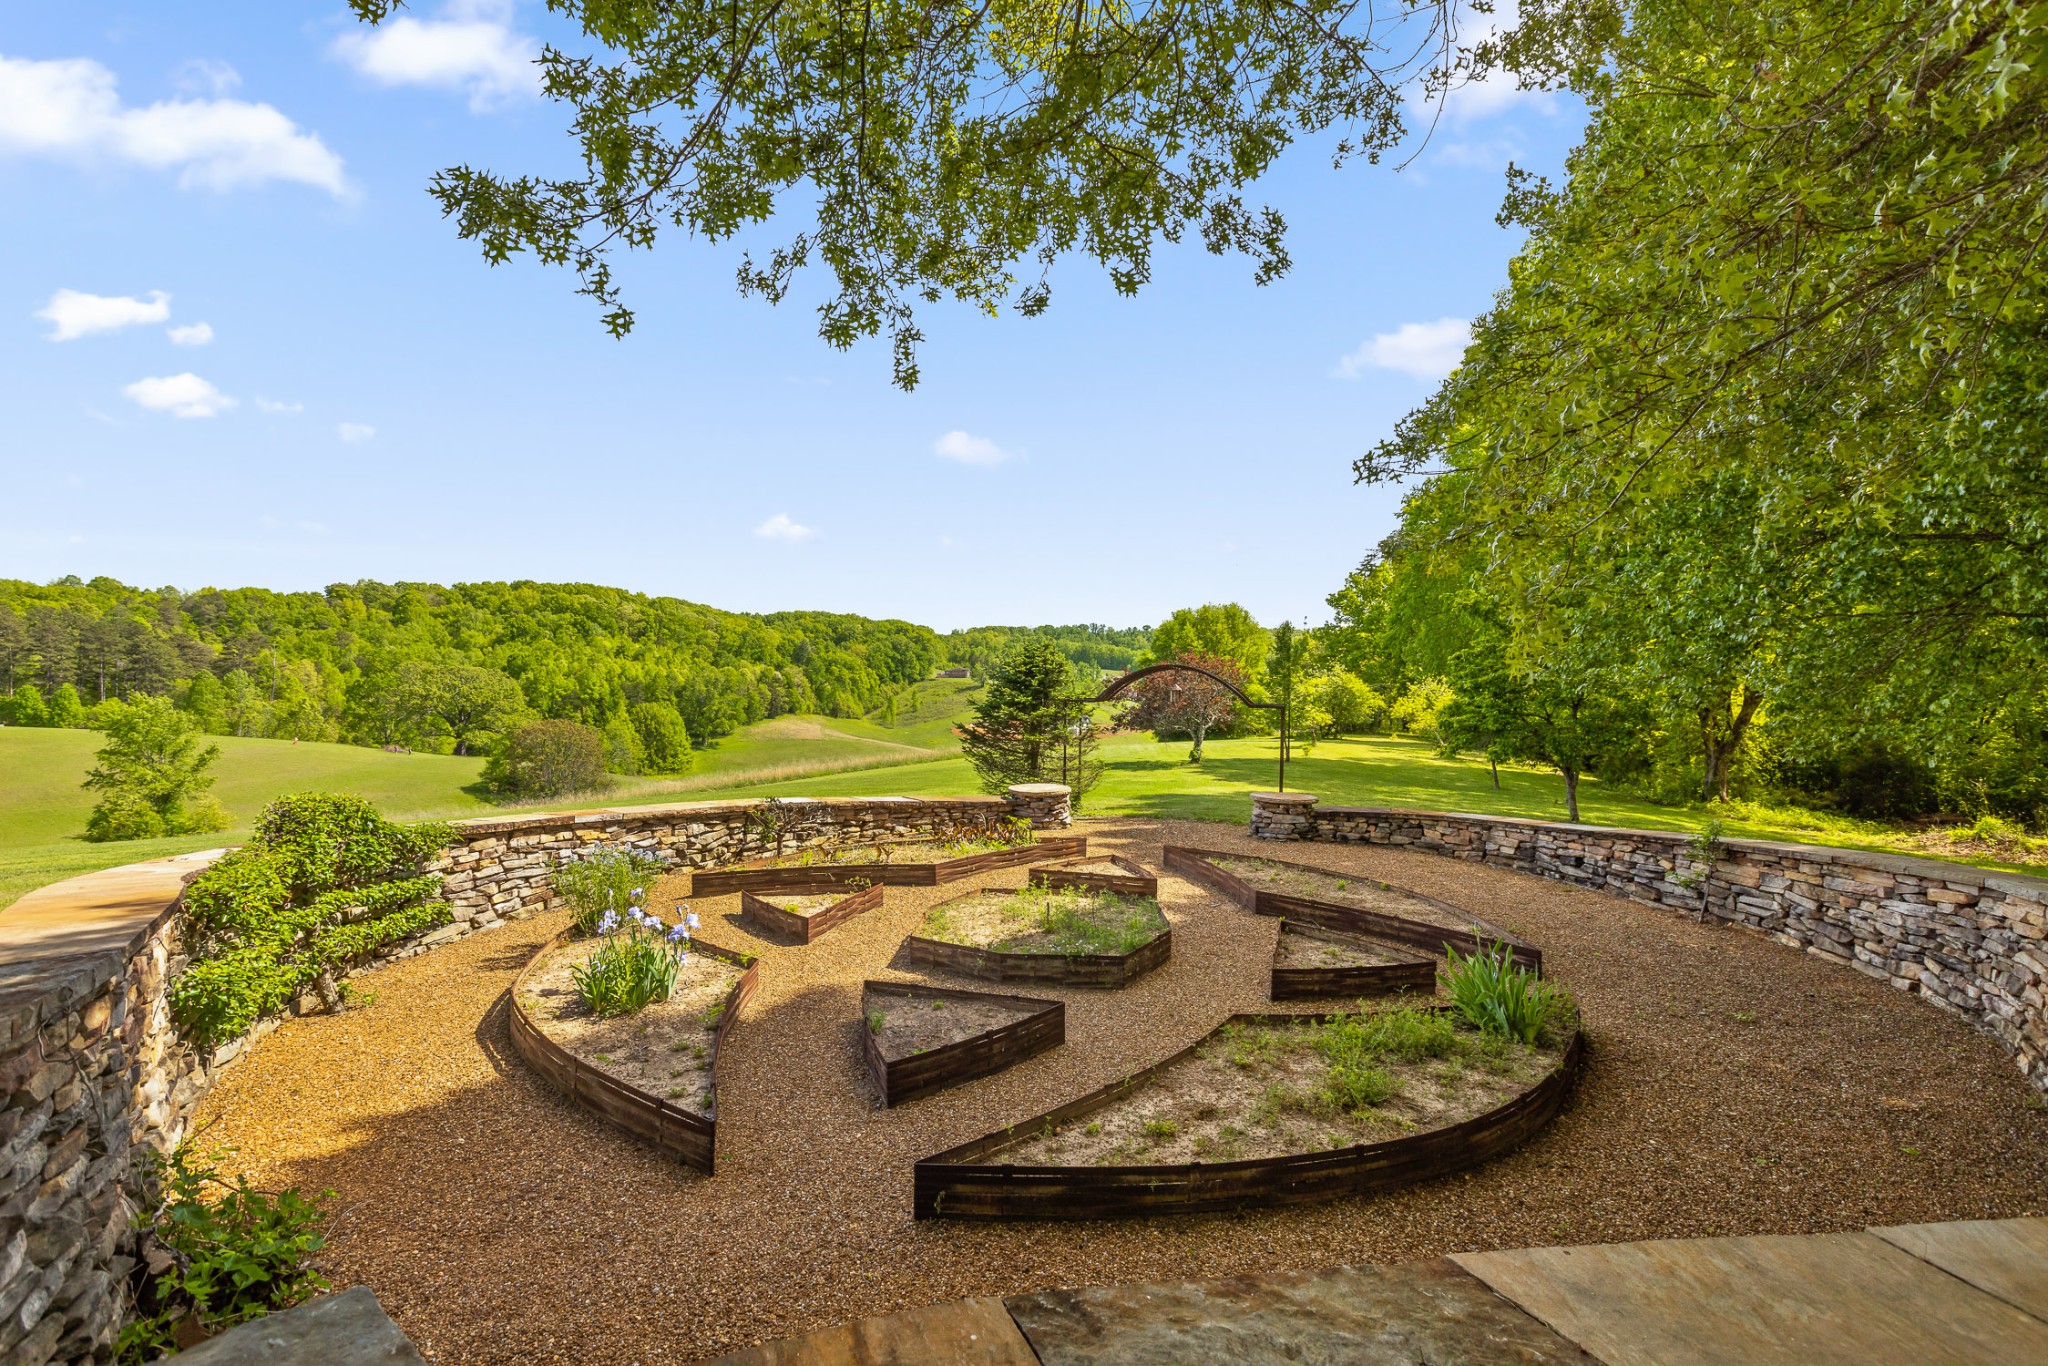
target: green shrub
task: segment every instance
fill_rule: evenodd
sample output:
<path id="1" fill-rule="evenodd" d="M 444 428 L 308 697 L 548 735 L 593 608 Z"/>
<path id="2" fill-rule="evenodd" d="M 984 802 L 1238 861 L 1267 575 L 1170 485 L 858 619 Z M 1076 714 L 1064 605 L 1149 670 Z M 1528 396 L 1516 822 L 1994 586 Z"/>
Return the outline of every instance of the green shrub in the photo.
<path id="1" fill-rule="evenodd" d="M 572 793 L 601 791 L 611 782 L 606 770 L 606 744 L 602 734 L 588 726 L 568 720 L 548 720 L 520 727 L 487 763 L 482 776 L 488 786 L 516 797 L 552 797 Z"/>
<path id="2" fill-rule="evenodd" d="M 243 1178 L 224 1178 L 213 1164 L 223 1155 L 196 1156 L 189 1145 L 180 1145 L 167 1159 L 144 1149 L 145 1183 L 159 1194 L 155 1209 L 137 1220 L 147 1266 L 164 1268 L 147 1277 L 137 1298 L 135 1316 L 122 1328 L 115 1351 L 121 1363 L 140 1363 L 176 1350 L 177 1326 L 189 1316 L 211 1332 L 296 1304 L 330 1285 L 307 1262 L 325 1243 L 320 1230 L 331 1191 L 310 1199 L 295 1187 L 272 1195 L 254 1188 Z"/>
<path id="3" fill-rule="evenodd" d="M 673 774 L 687 772 L 695 762 L 689 734 L 682 716 L 672 704 L 664 702 L 645 702 L 631 706 L 628 715 L 643 744 L 646 770 L 654 773 Z"/>
<path id="4" fill-rule="evenodd" d="M 631 922 L 606 934 L 585 964 L 572 969 L 572 978 L 580 998 L 595 1015 L 612 1016 L 634 1013 L 655 1002 L 669 999 L 684 955 L 659 933 Z"/>
<path id="5" fill-rule="evenodd" d="M 103 793 L 88 821 L 87 839 L 101 841 L 208 832 L 227 828 L 230 821 L 218 802 L 206 791 L 215 779 L 207 771 L 220 754 L 217 746 L 200 747 L 198 725 L 163 697 L 144 697 L 109 714 L 105 743 L 82 786 Z M 58 695 L 69 693 L 72 707 L 77 708 L 76 694 L 67 686 Z"/>
<path id="6" fill-rule="evenodd" d="M 1573 1013 L 1575 1006 L 1568 992 L 1540 979 L 1535 972 L 1515 965 L 1506 944 L 1475 942 L 1475 951 L 1469 958 L 1449 949 L 1447 969 L 1439 974 L 1458 1012 L 1483 1032 L 1495 1034 L 1533 1045 L 1546 1037 Z"/>
<path id="7" fill-rule="evenodd" d="M 82 728 L 86 723 L 86 709 L 80 696 L 74 685 L 66 683 L 55 690 L 49 700 L 45 724 L 52 727 L 71 728 Z"/>
<path id="8" fill-rule="evenodd" d="M 573 914 L 573 926 L 579 934 L 590 934 L 607 910 L 623 918 L 631 908 L 645 909 L 645 899 L 652 884 L 667 872 L 665 865 L 652 858 L 629 851 L 603 850 L 563 861 L 551 877 L 552 888 L 566 900 Z"/>
<path id="9" fill-rule="evenodd" d="M 182 946 L 193 960 L 169 991 L 172 1016 L 183 1038 L 206 1049 L 240 1035 L 258 1020 L 283 1009 L 295 996 L 368 959 L 377 950 L 450 920 L 448 908 L 437 900 L 440 877 L 417 871 L 448 839 L 445 824 L 403 826 L 384 821 L 370 804 L 357 797 L 308 794 L 281 799 L 262 812 L 250 843 L 220 859 L 186 888 Z"/>

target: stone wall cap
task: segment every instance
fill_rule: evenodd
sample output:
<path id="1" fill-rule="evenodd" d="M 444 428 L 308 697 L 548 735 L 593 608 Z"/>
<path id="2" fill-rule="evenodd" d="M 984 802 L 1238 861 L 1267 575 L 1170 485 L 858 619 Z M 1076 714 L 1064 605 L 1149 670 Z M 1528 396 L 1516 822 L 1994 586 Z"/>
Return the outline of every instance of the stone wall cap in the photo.
<path id="1" fill-rule="evenodd" d="M 1314 804 L 1320 801 L 1319 795 L 1297 792 L 1266 792 L 1254 791 L 1250 795 L 1254 803 L 1269 805 L 1305 805 Z"/>
<path id="2" fill-rule="evenodd" d="M 1043 783 L 1035 782 L 1011 785 L 1006 790 L 1012 794 L 1030 796 L 1046 796 L 1071 795 L 1071 786 L 1058 783 Z"/>
<path id="3" fill-rule="evenodd" d="M 750 810 L 767 804 L 770 798 L 758 797 L 552 811 L 543 811 L 464 818 L 449 823 L 458 837 L 537 831 L 622 822 L 658 823 L 670 817 L 700 817 L 706 814 Z M 789 797 L 774 799 L 782 802 L 851 810 L 883 804 L 898 805 L 952 804 L 1003 805 L 1002 797 L 973 794 L 956 796 L 885 795 L 850 797 Z"/>

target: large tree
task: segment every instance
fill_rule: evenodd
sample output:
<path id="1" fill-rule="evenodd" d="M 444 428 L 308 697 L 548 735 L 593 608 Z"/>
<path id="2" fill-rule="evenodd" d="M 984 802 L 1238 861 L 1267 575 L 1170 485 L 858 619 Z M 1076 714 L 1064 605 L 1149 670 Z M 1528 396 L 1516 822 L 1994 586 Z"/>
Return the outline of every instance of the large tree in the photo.
<path id="1" fill-rule="evenodd" d="M 887 332 L 900 385 L 917 379 L 915 305 L 950 297 L 992 314 L 1005 307 L 1033 316 L 1048 305 L 1053 264 L 1078 249 L 1098 261 L 1121 293 L 1133 293 L 1149 278 L 1155 245 L 1195 232 L 1211 251 L 1248 254 L 1261 284 L 1288 269 L 1280 214 L 1245 202 L 1243 192 L 1292 141 L 1317 136 L 1335 160 L 1377 156 L 1401 139 L 1403 88 L 1445 84 L 1460 68 L 1452 0 L 1377 6 L 1366 0 L 1249 0 L 1248 4 L 1003 0 L 965 6 L 753 0 L 708 5 L 654 0 L 548 0 L 583 36 L 581 51 L 547 48 L 539 61 L 545 92 L 565 107 L 582 164 L 564 175 L 503 174 L 461 165 L 440 172 L 431 189 L 445 211 L 494 265 L 522 252 L 573 269 L 616 335 L 633 325 L 612 267 L 617 249 L 651 248 L 665 230 L 723 242 L 787 211 L 799 223 L 761 256 L 741 255 L 739 288 L 779 302 L 805 266 L 823 263 L 834 282 L 820 309 L 819 335 L 835 346 Z M 400 0 L 350 0 L 361 19 L 381 22 Z"/>
<path id="2" fill-rule="evenodd" d="M 1190 667 L 1150 675 L 1133 683 L 1129 692 L 1132 702 L 1117 720 L 1125 728 L 1152 730 L 1157 736 L 1186 735 L 1194 741 L 1187 762 L 1201 763 L 1206 736 L 1212 731 L 1227 728 L 1239 719 L 1239 703 L 1231 688 L 1244 689 L 1244 675 L 1234 660 L 1190 650 L 1167 662 Z"/>
<path id="3" fill-rule="evenodd" d="M 201 746 L 197 725 L 164 697 L 147 697 L 118 708 L 106 725 L 106 742 L 82 786 L 101 795 L 88 820 L 88 840 L 120 840 L 226 829 L 227 815 L 208 791 L 215 779 L 209 770 L 220 754 L 218 745 Z"/>

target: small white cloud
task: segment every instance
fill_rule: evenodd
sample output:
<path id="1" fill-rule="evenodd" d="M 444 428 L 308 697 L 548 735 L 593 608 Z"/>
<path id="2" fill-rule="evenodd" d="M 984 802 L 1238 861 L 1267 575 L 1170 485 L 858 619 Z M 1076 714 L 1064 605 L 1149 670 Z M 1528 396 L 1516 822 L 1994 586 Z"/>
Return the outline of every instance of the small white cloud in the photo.
<path id="1" fill-rule="evenodd" d="M 974 436 L 962 430 L 953 430 L 942 435 L 933 443 L 933 451 L 938 456 L 965 464 L 988 466 L 999 465 L 1012 457 L 987 438 Z"/>
<path id="2" fill-rule="evenodd" d="M 86 166 L 111 161 L 179 172 L 179 186 L 224 189 L 271 180 L 299 181 L 341 195 L 347 192 L 341 159 L 320 140 L 270 105 L 225 98 L 168 100 L 141 107 L 123 105 L 113 71 L 90 59 L 29 60 L 0 56 L 0 154 L 33 155 Z"/>
<path id="3" fill-rule="evenodd" d="M 1497 68 L 1480 81 L 1465 80 L 1442 93 L 1443 114 L 1454 127 L 1463 127 L 1520 106 L 1545 114 L 1555 113 L 1559 105 L 1554 95 L 1548 91 L 1519 88 L 1515 72 Z M 1457 46 L 1467 52 L 1515 28 L 1519 22 L 1518 5 L 1511 0 L 1496 0 L 1490 14 L 1459 7 L 1456 32 Z"/>
<path id="4" fill-rule="evenodd" d="M 299 402 L 278 401 L 258 396 L 254 400 L 255 405 L 261 413 L 276 415 L 294 415 L 303 412 L 304 405 Z"/>
<path id="5" fill-rule="evenodd" d="M 173 376 L 145 378 L 124 387 L 124 394 L 139 405 L 155 411 L 167 411 L 177 418 L 206 418 L 236 407 L 236 400 L 220 392 L 213 384 L 190 372 Z"/>
<path id="6" fill-rule="evenodd" d="M 52 323 L 54 329 L 46 335 L 52 341 L 66 341 L 99 332 L 117 330 L 128 326 L 163 322 L 168 318 L 170 296 L 162 291 L 151 291 L 147 300 L 126 296 L 98 296 L 68 289 L 58 289 L 44 306 L 32 316 Z"/>
<path id="7" fill-rule="evenodd" d="M 467 93 L 472 111 L 481 111 L 512 97 L 538 95 L 542 83 L 536 65 L 541 49 L 533 39 L 512 29 L 510 0 L 451 0 L 434 19 L 398 16 L 374 27 L 345 34 L 332 45 L 334 54 L 362 74 L 385 86 L 422 86 L 461 90 Z"/>
<path id="8" fill-rule="evenodd" d="M 816 534 L 815 530 L 794 521 L 785 513 L 777 513 L 764 521 L 754 529 L 754 535 L 761 538 L 789 542 L 802 542 L 813 538 Z"/>
<path id="9" fill-rule="evenodd" d="M 214 332 L 209 323 L 202 321 L 192 324 L 167 328 L 167 336 L 174 345 L 185 347 L 205 346 L 214 339 Z"/>
<path id="10" fill-rule="evenodd" d="M 376 427 L 368 425 L 350 422 L 340 422 L 337 427 L 337 434 L 342 441 L 353 444 L 365 443 L 376 436 Z"/>
<path id="11" fill-rule="evenodd" d="M 1449 374 L 1459 364 L 1471 334 L 1469 320 L 1447 317 L 1431 323 L 1408 323 L 1391 333 L 1378 333 L 1340 361 L 1334 375 L 1353 380 L 1369 369 L 1377 368 L 1402 372 L 1424 380 L 1440 380 Z"/>
<path id="12" fill-rule="evenodd" d="M 234 67 L 225 61 L 196 58 L 181 64 L 173 79 L 177 88 L 188 93 L 206 93 L 217 97 L 225 95 L 241 85 L 241 77 Z"/>

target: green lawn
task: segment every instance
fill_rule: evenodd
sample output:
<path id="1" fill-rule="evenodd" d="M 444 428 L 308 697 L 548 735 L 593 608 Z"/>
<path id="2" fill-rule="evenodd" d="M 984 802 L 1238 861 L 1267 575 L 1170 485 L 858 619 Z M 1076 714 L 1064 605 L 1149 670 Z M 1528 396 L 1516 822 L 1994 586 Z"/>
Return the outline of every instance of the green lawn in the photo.
<path id="1" fill-rule="evenodd" d="M 223 738 L 216 793 L 237 819 L 237 829 L 211 836 L 95 845 L 79 838 L 92 802 L 79 785 L 101 740 L 92 732 L 0 728 L 0 907 L 33 887 L 94 868 L 235 842 L 268 799 L 297 790 L 347 791 L 365 796 L 394 818 L 462 817 L 500 810 L 473 790 L 482 763 L 478 759 L 396 754 L 350 746 Z M 679 779 L 626 779 L 600 800 L 617 805 L 764 795 L 957 795 L 979 791 L 972 771 L 953 746 L 952 726 L 968 701 L 960 684 L 923 687 L 916 707 L 899 705 L 898 722 L 788 716 L 746 728 L 699 754 L 699 771 Z M 1289 764 L 1288 788 L 1317 793 L 1326 803 L 1469 811 L 1557 820 L 1564 818 L 1561 781 L 1554 773 L 1521 766 L 1503 767 L 1497 791 L 1483 762 L 1440 758 L 1420 741 L 1385 737 L 1326 741 Z M 1244 821 L 1248 792 L 1274 786 L 1276 742 L 1269 737 L 1210 742 L 1202 765 L 1185 764 L 1186 743 L 1117 735 L 1102 747 L 1108 771 L 1086 806 L 1088 815 L 1136 815 Z M 1581 819 L 1597 824 L 1694 831 L 1718 814 L 1728 835 L 1915 853 L 1901 834 L 1844 818 L 1791 809 L 1665 807 L 1606 792 L 1590 778 L 1581 785 Z"/>

